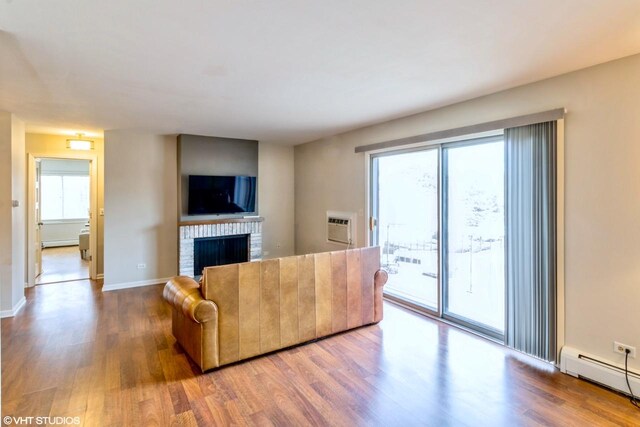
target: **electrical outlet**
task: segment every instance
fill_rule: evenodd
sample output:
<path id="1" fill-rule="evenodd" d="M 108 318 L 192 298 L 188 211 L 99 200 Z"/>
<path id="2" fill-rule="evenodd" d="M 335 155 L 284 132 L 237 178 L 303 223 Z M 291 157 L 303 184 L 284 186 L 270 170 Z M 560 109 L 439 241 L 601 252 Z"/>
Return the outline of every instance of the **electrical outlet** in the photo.
<path id="1" fill-rule="evenodd" d="M 137 265 L 137 269 L 144 269 L 146 268 L 146 264 L 144 263 L 140 263 L 138 264 Z"/>
<path id="2" fill-rule="evenodd" d="M 625 354 L 627 349 L 630 351 L 629 356 L 629 357 L 634 358 L 636 357 L 636 348 L 622 343 L 617 342 L 613 342 L 613 351 L 617 353 Z"/>

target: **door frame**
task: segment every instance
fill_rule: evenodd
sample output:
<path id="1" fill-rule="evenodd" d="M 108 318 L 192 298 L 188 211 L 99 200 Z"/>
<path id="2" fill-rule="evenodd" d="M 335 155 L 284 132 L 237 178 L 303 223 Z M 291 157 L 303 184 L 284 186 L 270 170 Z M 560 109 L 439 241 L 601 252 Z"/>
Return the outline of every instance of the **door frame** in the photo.
<path id="1" fill-rule="evenodd" d="M 41 228 L 41 165 L 39 159 L 36 159 L 34 173 L 34 183 L 38 185 L 34 187 L 34 203 L 30 205 L 32 210 L 36 212 L 36 204 L 37 206 L 37 213 L 33 212 L 30 214 L 34 215 L 34 222 L 27 221 L 28 227 L 29 230 L 30 226 L 36 225 L 33 227 L 34 235 L 35 252 L 34 271 L 33 276 L 36 280 L 42 273 L 42 259 Z M 28 280 L 28 274 L 27 277 L 27 282 Z"/>
<path id="2" fill-rule="evenodd" d="M 97 261 L 95 257 L 97 253 L 97 227 L 98 217 L 97 213 L 98 201 L 98 175 L 97 177 L 98 158 L 96 154 L 81 152 L 70 152 L 66 153 L 27 153 L 27 247 L 27 286 L 31 287 L 35 286 L 35 225 L 35 179 L 36 159 L 57 159 L 88 160 L 90 171 L 90 204 L 89 213 L 90 217 L 89 226 L 90 258 L 89 273 L 90 279 L 96 280 L 97 276 Z"/>

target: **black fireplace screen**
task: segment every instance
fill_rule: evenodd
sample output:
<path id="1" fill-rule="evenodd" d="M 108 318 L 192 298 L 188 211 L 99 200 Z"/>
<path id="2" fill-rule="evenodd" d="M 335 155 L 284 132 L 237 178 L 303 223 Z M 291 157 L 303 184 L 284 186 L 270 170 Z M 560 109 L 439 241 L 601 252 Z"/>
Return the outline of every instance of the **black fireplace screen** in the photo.
<path id="1" fill-rule="evenodd" d="M 194 240 L 194 276 L 201 276 L 203 268 L 210 266 L 222 265 L 249 261 L 249 250 L 248 246 L 249 240 L 249 235 L 237 235 L 233 236 L 198 238 Z"/>

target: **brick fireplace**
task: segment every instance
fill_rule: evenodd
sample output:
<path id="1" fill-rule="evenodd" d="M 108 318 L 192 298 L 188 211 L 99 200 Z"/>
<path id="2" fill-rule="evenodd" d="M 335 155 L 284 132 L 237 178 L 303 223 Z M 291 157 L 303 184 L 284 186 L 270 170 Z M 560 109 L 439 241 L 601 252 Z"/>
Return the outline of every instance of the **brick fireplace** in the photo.
<path id="1" fill-rule="evenodd" d="M 194 277 L 194 243 L 195 239 L 209 238 L 229 236 L 247 236 L 248 253 L 248 257 L 247 261 L 253 261 L 262 259 L 262 224 L 263 218 L 259 217 L 253 218 L 238 218 L 191 222 L 183 222 L 179 224 L 179 275 Z"/>

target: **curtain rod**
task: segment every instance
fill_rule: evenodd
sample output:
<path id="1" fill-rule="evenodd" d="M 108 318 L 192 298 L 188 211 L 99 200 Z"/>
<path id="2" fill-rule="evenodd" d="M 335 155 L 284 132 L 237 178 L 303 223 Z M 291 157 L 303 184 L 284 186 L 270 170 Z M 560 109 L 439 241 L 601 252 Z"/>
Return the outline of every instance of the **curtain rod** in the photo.
<path id="1" fill-rule="evenodd" d="M 467 135 L 501 129 L 516 127 L 562 119 L 566 112 L 565 108 L 558 108 L 552 110 L 509 118 L 450 129 L 422 134 L 398 139 L 376 143 L 355 147 L 355 153 L 359 153 L 408 145 L 418 143 L 448 138 Z"/>

